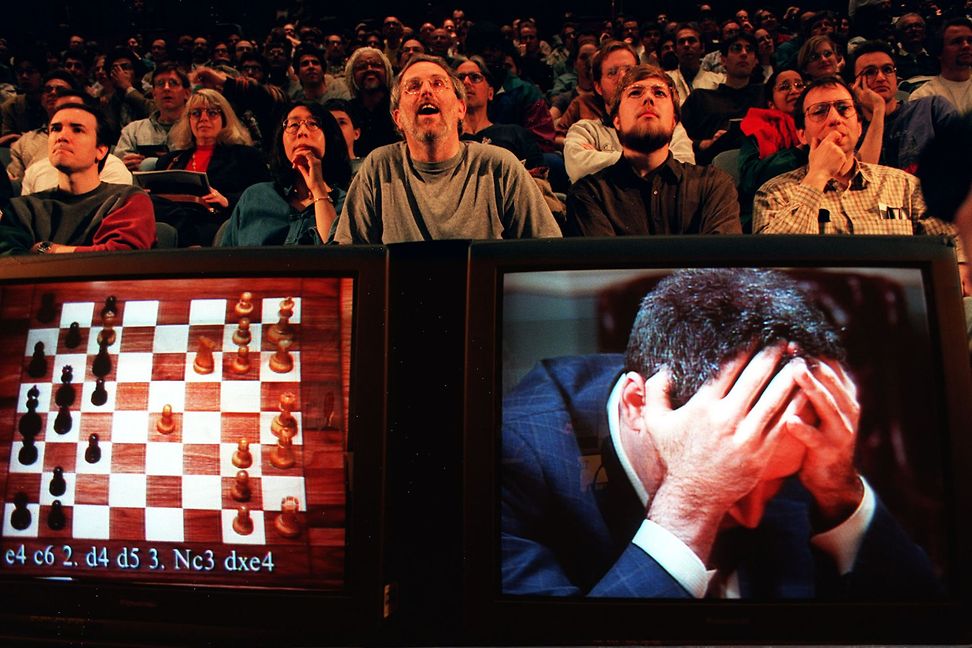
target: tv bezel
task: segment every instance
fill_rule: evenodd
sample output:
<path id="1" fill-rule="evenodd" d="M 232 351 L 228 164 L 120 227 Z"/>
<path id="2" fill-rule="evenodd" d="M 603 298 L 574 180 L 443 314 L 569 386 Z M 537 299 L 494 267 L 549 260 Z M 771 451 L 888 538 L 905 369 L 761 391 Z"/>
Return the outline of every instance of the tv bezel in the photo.
<path id="1" fill-rule="evenodd" d="M 0 289 L 5 285 L 124 280 L 183 279 L 222 279 L 245 278 L 345 278 L 354 279 L 347 430 L 348 437 L 345 569 L 345 586 L 339 590 L 209 586 L 204 583 L 148 584 L 124 580 L 68 581 L 20 576 L 14 571 L 0 568 L 0 591 L 4 592 L 0 615 L 0 636 L 21 639 L 28 637 L 104 640 L 137 638 L 142 643 L 227 641 L 342 643 L 363 638 L 377 631 L 388 614 L 385 604 L 383 520 L 386 409 L 384 399 L 372 397 L 386 392 L 387 333 L 386 248 L 379 246 L 332 248 L 272 248 L 200 249 L 21 257 L 0 260 Z"/>
<path id="2" fill-rule="evenodd" d="M 972 464 L 972 383 L 960 287 L 953 247 L 946 239 L 929 237 L 740 237 L 647 237 L 474 243 L 471 247 L 468 279 L 464 457 L 464 623 L 474 640 L 490 643 L 696 642 L 967 643 L 972 637 L 972 554 L 966 549 L 972 541 L 972 526 L 966 513 L 972 509 L 972 480 L 967 467 Z M 499 511 L 503 298 L 503 276 L 510 273 L 568 270 L 683 268 L 693 267 L 846 268 L 888 267 L 921 269 L 925 288 L 932 348 L 940 350 L 941 401 L 948 427 L 946 443 L 947 529 L 950 539 L 950 597 L 940 601 L 798 601 L 608 599 L 504 596 L 501 591 L 500 520 Z"/>

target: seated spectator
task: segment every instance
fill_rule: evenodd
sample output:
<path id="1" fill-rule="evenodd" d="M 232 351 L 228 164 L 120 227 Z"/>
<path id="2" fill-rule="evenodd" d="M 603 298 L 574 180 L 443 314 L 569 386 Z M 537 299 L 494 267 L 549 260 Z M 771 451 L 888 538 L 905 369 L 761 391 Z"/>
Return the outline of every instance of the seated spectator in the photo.
<path id="1" fill-rule="evenodd" d="M 524 21 L 519 24 L 520 68 L 524 79 L 533 83 L 545 94 L 553 87 L 553 75 L 551 67 L 545 62 L 545 56 L 540 47 L 540 40 L 536 24 L 531 21 Z"/>
<path id="2" fill-rule="evenodd" d="M 806 79 L 810 80 L 839 75 L 844 66 L 844 60 L 838 45 L 830 36 L 821 35 L 809 37 L 800 49 L 797 55 L 797 68 Z"/>
<path id="3" fill-rule="evenodd" d="M 345 78 L 351 94 L 351 102 L 360 120 L 361 135 L 355 145 L 355 150 L 358 157 L 364 158 L 374 149 L 400 140 L 400 136 L 390 113 L 390 84 L 393 79 L 391 63 L 379 49 L 363 47 L 356 50 L 352 53 L 346 66 Z"/>
<path id="4" fill-rule="evenodd" d="M 924 19 L 920 14 L 911 12 L 900 16 L 895 23 L 896 41 L 896 48 L 893 58 L 899 79 L 903 82 L 909 81 L 915 77 L 930 77 L 939 74 L 939 63 L 926 49 L 926 24 Z"/>
<path id="5" fill-rule="evenodd" d="M 415 54 L 425 53 L 426 49 L 420 40 L 413 38 L 409 38 L 404 41 L 399 52 L 396 68 L 400 70 L 407 62 L 410 57 Z"/>
<path id="6" fill-rule="evenodd" d="M 807 165 L 772 179 L 759 189 L 754 200 L 753 233 L 780 234 L 828 234 L 945 235 L 955 239 L 954 227 L 928 215 L 917 177 L 897 169 L 858 161 L 855 156 L 855 147 L 861 135 L 860 106 L 848 85 L 839 77 L 827 77 L 811 82 L 795 106 L 794 119 L 802 141 L 810 147 Z M 958 242 L 957 256 L 964 266 L 965 256 Z"/>
<path id="7" fill-rule="evenodd" d="M 59 179 L 58 172 L 47 155 L 37 159 L 27 167 L 22 182 L 20 195 L 28 195 L 51 189 L 58 186 Z M 130 185 L 133 181 L 132 175 L 121 160 L 110 152 L 99 166 L 99 175 L 102 182 L 112 184 Z M 78 103 L 86 103 L 82 98 L 81 94 L 73 90 L 61 90 L 54 102 L 54 111 L 59 110 L 63 105 Z M 51 139 L 48 135 L 48 146 Z"/>
<path id="8" fill-rule="evenodd" d="M 595 88 L 602 105 L 607 106 L 603 116 L 592 119 L 582 119 L 573 124 L 567 133 L 564 146 L 564 157 L 566 170 L 571 182 L 575 183 L 581 178 L 617 163 L 622 154 L 622 146 L 609 114 L 617 99 L 617 90 L 624 73 L 619 75 L 611 73 L 614 66 L 608 67 L 605 58 L 597 67 L 602 70 L 600 82 Z M 676 125 L 669 147 L 675 160 L 687 164 L 695 164 L 695 158 L 692 143 L 680 121 Z M 618 50 L 619 55 L 625 50 Z"/>
<path id="9" fill-rule="evenodd" d="M 103 183 L 99 177 L 99 167 L 109 153 L 108 125 L 98 111 L 82 103 L 69 103 L 59 107 L 50 120 L 49 155 L 58 177 L 56 187 L 33 195 L 12 198 L 0 219 L 0 254 L 20 254 L 30 252 L 38 254 L 145 249 L 151 247 L 155 240 L 156 230 L 151 201 L 143 191 L 134 187 Z"/>
<path id="10" fill-rule="evenodd" d="M 575 98 L 582 94 L 590 95 L 593 91 L 593 82 L 591 61 L 598 49 L 592 37 L 589 39 L 579 43 L 578 48 L 570 53 L 567 62 L 571 65 L 572 70 L 557 77 L 549 95 L 551 103 L 550 112 L 555 124 Z"/>
<path id="11" fill-rule="evenodd" d="M 22 180 L 27 167 L 38 160 L 47 158 L 48 140 L 48 129 L 46 121 L 42 127 L 24 133 L 10 146 L 11 160 L 6 169 L 10 180 Z M 42 104 L 48 115 L 48 120 L 54 114 L 57 97 L 71 95 L 75 102 L 83 102 L 85 97 L 73 76 L 64 70 L 54 70 L 45 75 L 41 98 Z"/>
<path id="12" fill-rule="evenodd" d="M 697 23 L 682 23 L 675 28 L 675 53 L 678 63 L 676 68 L 668 72 L 675 83 L 679 98 L 683 104 L 694 90 L 703 89 L 716 89 L 724 80 L 724 75 L 712 72 L 708 72 L 701 69 L 701 62 L 703 51 L 703 46 L 701 30 Z"/>
<path id="13" fill-rule="evenodd" d="M 351 174 L 347 156 L 347 147 L 337 123 L 325 108 L 314 102 L 295 105 L 287 114 L 276 134 L 270 160 L 273 181 L 255 184 L 245 191 L 234 209 L 218 245 L 226 247 L 237 246 L 289 245 L 320 244 L 327 239 L 343 205 L 345 194 L 341 187 L 347 186 Z"/>
<path id="14" fill-rule="evenodd" d="M 321 104 L 332 98 L 350 98 L 349 90 L 344 80 L 339 77 L 334 77 L 324 72 L 325 57 L 322 51 L 314 45 L 303 44 L 294 50 L 292 61 L 294 70 L 301 86 L 291 93 L 291 99 L 298 101 L 314 101 Z"/>
<path id="15" fill-rule="evenodd" d="M 133 121 L 146 118 L 155 109 L 152 101 L 144 95 L 136 85 L 146 72 L 139 59 L 130 50 L 123 48 L 116 48 L 104 61 L 106 75 L 99 99 L 106 119 L 116 135 L 124 127 Z"/>
<path id="16" fill-rule="evenodd" d="M 609 41 L 596 51 L 590 61 L 593 93 L 579 93 L 556 122 L 556 136 L 562 145 L 569 128 L 579 120 L 586 119 L 604 121 L 608 113 L 607 98 L 604 87 L 614 88 L 628 71 L 638 65 L 638 57 L 629 45 L 621 41 Z"/>
<path id="17" fill-rule="evenodd" d="M 863 118 L 868 134 L 873 130 L 880 143 L 879 163 L 914 173 L 917 167 L 917 162 L 922 148 L 940 130 L 958 117 L 958 113 L 947 100 L 939 96 L 933 96 L 905 101 L 897 100 L 898 79 L 890 47 L 883 41 L 866 41 L 855 50 L 849 66 L 854 75 L 856 92 L 863 105 Z"/>
<path id="18" fill-rule="evenodd" d="M 740 147 L 742 138 L 738 125 L 750 108 L 764 106 L 764 87 L 762 83 L 751 83 L 754 70 L 757 64 L 756 42 L 754 36 L 745 32 L 739 32 L 733 40 L 721 43 L 720 47 L 724 57 L 727 73 L 725 82 L 713 90 L 700 89 L 692 93 L 682 106 L 682 119 L 687 133 L 692 140 L 697 164 L 709 164 L 718 153 Z"/>
<path id="19" fill-rule="evenodd" d="M 171 129 L 169 142 L 173 150 L 158 160 L 156 170 L 179 169 L 206 173 L 212 191 L 199 199 L 208 209 L 201 213 L 198 205 L 174 202 L 154 197 L 157 219 L 175 226 L 179 233 L 180 246 L 209 245 L 219 225 L 227 219 L 243 191 L 252 185 L 269 179 L 266 163 L 260 151 L 252 146 L 250 137 L 226 99 L 215 90 L 201 89 L 194 92 L 188 101 L 185 114 Z"/>
<path id="20" fill-rule="evenodd" d="M 623 147 L 623 155 L 617 163 L 575 183 L 568 194 L 566 234 L 570 236 L 606 236 L 664 234 L 740 233 L 739 208 L 732 180 L 724 171 L 676 162 L 670 152 L 669 146 L 680 112 L 674 81 L 658 68 L 641 64 L 627 73 L 620 83 L 611 116 Z"/>
<path id="21" fill-rule="evenodd" d="M 151 75 L 154 102 L 157 108 L 148 118 L 134 121 L 123 128 L 114 152 L 132 172 L 137 170 L 146 157 L 158 157 L 168 152 L 168 135 L 173 125 L 182 118 L 191 90 L 188 76 L 176 64 L 163 62 L 156 66 Z"/>
<path id="22" fill-rule="evenodd" d="M 934 53 L 939 59 L 941 71 L 939 75 L 933 78 L 912 93 L 910 98 L 915 99 L 937 95 L 945 98 L 962 114 L 972 111 L 972 22 L 964 16 L 946 21 L 938 32 L 932 42 Z"/>
<path id="23" fill-rule="evenodd" d="M 806 85 L 798 71 L 794 70 L 785 70 L 770 77 L 765 87 L 766 108 L 751 107 L 739 126 L 743 136 L 739 156 L 739 186 L 741 213 L 744 230 L 751 229 L 752 200 L 757 190 L 767 181 L 776 176 L 804 165 L 807 161 L 807 151 L 798 134 L 793 116 L 794 108 Z"/>
<path id="24" fill-rule="evenodd" d="M 524 128 L 515 124 L 493 124 L 488 117 L 488 106 L 494 96 L 485 62 L 481 57 L 475 56 L 461 63 L 456 70 L 456 76 L 463 83 L 466 96 L 466 114 L 462 122 L 462 140 L 479 142 L 499 146 L 508 150 L 524 163 L 528 170 L 544 166 L 544 157 L 531 133 Z"/>
<path id="25" fill-rule="evenodd" d="M 0 127 L 0 144 L 8 143 L 15 140 L 21 134 L 41 127 L 48 121 L 48 115 L 42 104 L 43 76 L 47 70 L 46 61 L 40 52 L 33 53 L 27 52 L 13 57 L 14 72 L 19 94 L 5 102 L 0 108 L 3 123 Z"/>
<path id="26" fill-rule="evenodd" d="M 560 147 L 555 141 L 554 125 L 547 105 L 538 87 L 520 78 L 506 67 L 506 56 L 514 53 L 512 45 L 495 26 L 485 23 L 476 23 L 470 30 L 467 39 L 468 53 L 481 55 L 488 68 L 494 91 L 494 98 L 489 108 L 489 117 L 492 122 L 500 124 L 517 124 L 531 131 L 544 154 L 559 151 Z"/>
<path id="27" fill-rule="evenodd" d="M 405 136 L 405 142 L 386 146 L 369 155 L 351 184 L 334 239 L 337 243 L 380 243 L 459 238 L 486 239 L 548 237 L 560 237 L 560 231 L 537 186 L 523 165 L 508 150 L 459 140 L 459 122 L 466 114 L 464 86 L 441 58 L 415 54 L 402 71 L 391 95 L 392 115 Z"/>
<path id="28" fill-rule="evenodd" d="M 363 160 L 355 155 L 354 145 L 361 135 L 361 130 L 358 124 L 358 119 L 353 106 L 349 101 L 336 99 L 328 101 L 323 108 L 328 111 L 335 120 L 342 134 L 347 150 L 352 176 L 356 173 Z M 341 189 L 346 189 L 347 185 L 340 185 Z"/>

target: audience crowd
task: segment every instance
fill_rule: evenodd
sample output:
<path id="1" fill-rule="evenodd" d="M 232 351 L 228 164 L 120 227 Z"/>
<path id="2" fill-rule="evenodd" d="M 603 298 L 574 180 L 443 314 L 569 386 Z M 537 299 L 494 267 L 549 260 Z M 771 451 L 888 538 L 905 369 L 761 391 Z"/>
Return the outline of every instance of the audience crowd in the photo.
<path id="1" fill-rule="evenodd" d="M 951 224 L 928 215 L 918 176 L 924 145 L 972 111 L 972 2 L 938 6 L 932 0 L 850 0 L 847 13 L 743 2 L 736 12 L 717 13 L 710 4 L 686 5 L 684 15 L 623 15 L 606 21 L 565 15 L 557 25 L 520 17 L 499 26 L 456 10 L 446 17 L 369 21 L 347 26 L 282 21 L 264 34 L 226 28 L 176 32 L 147 41 L 139 34 L 73 34 L 64 42 L 9 48 L 0 38 L 0 148 L 7 172 L 0 175 L 0 253 L 39 253 L 164 247 L 356 244 L 438 239 L 734 233 L 947 235 L 955 238 L 964 280 L 965 252 Z"/>

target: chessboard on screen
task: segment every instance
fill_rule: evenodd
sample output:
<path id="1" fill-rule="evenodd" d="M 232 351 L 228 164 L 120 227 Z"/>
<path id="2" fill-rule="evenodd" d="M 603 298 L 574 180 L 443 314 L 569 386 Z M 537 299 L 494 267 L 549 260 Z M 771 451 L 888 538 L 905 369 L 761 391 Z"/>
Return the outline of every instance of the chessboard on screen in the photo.
<path id="1" fill-rule="evenodd" d="M 4 287 L 0 304 L 0 343 L 8 353 L 0 361 L 0 482 L 3 496 L 0 558 L 8 569 L 31 576 L 268 586 L 340 590 L 345 584 L 347 494 L 347 420 L 350 368 L 352 279 L 215 279 L 186 281 L 173 279 L 68 282 Z"/>

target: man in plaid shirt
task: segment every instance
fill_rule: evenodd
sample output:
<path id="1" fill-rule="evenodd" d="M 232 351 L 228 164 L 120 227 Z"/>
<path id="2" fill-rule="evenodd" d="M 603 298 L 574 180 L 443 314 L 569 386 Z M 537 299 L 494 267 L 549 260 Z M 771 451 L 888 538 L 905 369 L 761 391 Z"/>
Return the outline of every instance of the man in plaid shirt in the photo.
<path id="1" fill-rule="evenodd" d="M 956 241 L 958 255 L 964 278 L 967 271 L 964 254 L 953 226 L 927 214 L 918 178 L 903 171 L 889 167 L 861 162 L 855 158 L 855 147 L 861 135 L 861 107 L 850 87 L 838 77 L 825 77 L 811 83 L 796 104 L 794 116 L 799 133 L 810 149 L 808 165 L 767 181 L 757 192 L 754 203 L 753 233 L 780 234 L 824 234 L 947 235 Z"/>

